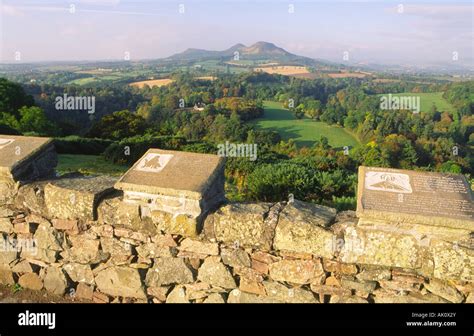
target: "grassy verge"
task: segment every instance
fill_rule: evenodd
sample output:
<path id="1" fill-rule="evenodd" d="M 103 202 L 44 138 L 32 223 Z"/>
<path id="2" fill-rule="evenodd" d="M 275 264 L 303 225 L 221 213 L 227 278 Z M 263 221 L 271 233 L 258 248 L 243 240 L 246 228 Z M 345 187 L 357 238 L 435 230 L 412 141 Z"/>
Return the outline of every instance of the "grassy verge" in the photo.
<path id="1" fill-rule="evenodd" d="M 88 175 L 103 174 L 110 175 L 119 176 L 126 172 L 128 168 L 127 166 L 116 165 L 106 161 L 103 157 L 94 155 L 83 155 L 63 154 L 59 154 L 59 162 L 57 167 L 57 171 L 61 174 L 73 172 L 79 172 Z"/>

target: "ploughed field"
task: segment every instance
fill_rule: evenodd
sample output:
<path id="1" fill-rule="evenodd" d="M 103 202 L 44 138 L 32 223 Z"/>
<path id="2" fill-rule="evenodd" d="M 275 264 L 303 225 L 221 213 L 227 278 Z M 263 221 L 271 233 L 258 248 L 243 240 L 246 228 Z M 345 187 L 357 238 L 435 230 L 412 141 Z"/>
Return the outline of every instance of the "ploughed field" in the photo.
<path id="1" fill-rule="evenodd" d="M 258 119 L 253 122 L 258 128 L 277 131 L 284 140 L 294 139 L 298 146 L 311 146 L 323 136 L 328 138 L 330 145 L 337 148 L 341 148 L 345 146 L 354 147 L 359 143 L 357 139 L 342 127 L 332 126 L 325 123 L 312 120 L 308 118 L 296 119 L 292 112 L 284 108 L 281 103 L 269 101 L 264 101 L 265 112 L 264 117 Z"/>

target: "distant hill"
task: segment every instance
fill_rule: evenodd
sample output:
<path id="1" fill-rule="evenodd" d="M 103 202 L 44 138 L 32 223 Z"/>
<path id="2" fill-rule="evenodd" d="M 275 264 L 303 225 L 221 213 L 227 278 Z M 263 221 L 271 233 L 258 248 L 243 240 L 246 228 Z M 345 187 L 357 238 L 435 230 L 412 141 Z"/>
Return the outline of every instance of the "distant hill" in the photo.
<path id="1" fill-rule="evenodd" d="M 313 59 L 293 54 L 269 42 L 260 41 L 248 47 L 242 44 L 237 44 L 223 51 L 216 51 L 201 49 L 190 48 L 180 53 L 168 57 L 167 60 L 178 61 L 195 61 L 207 59 L 222 59 L 229 58 L 230 61 L 235 52 L 239 52 L 239 56 L 243 59 L 268 59 L 282 61 L 300 61 L 306 64 Z"/>

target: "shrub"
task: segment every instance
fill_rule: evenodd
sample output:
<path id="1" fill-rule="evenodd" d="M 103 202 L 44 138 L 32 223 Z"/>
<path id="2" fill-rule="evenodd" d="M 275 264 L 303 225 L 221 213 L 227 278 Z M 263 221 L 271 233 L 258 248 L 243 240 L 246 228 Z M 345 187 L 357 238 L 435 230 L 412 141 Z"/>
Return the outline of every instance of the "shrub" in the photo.
<path id="1" fill-rule="evenodd" d="M 188 152 L 200 153 L 215 154 L 216 154 L 217 150 L 216 146 L 207 142 L 187 142 L 189 143 L 185 145 L 180 148 L 180 150 Z"/>
<path id="2" fill-rule="evenodd" d="M 297 199 L 306 200 L 316 198 L 320 188 L 317 176 L 317 171 L 305 166 L 289 162 L 282 162 L 275 164 L 266 164 L 259 166 L 249 175 L 247 185 L 247 190 L 250 197 L 255 200 L 270 201 L 276 201 L 287 200 L 291 192 Z"/>
<path id="3" fill-rule="evenodd" d="M 0 134 L 9 135 L 21 135 L 21 133 L 9 126 L 4 124 L 0 124 Z"/>
<path id="4" fill-rule="evenodd" d="M 99 155 L 103 153 L 114 141 L 109 140 L 93 138 L 82 138 L 78 136 L 67 136 L 69 137 L 57 138 L 54 139 L 54 144 L 58 153 L 61 154 L 74 154 L 95 155 Z"/>
<path id="5" fill-rule="evenodd" d="M 337 211 L 354 210 L 356 209 L 356 197 L 349 197 L 343 196 L 339 197 L 333 196 L 331 201 L 325 203 L 329 206 L 337 209 Z"/>

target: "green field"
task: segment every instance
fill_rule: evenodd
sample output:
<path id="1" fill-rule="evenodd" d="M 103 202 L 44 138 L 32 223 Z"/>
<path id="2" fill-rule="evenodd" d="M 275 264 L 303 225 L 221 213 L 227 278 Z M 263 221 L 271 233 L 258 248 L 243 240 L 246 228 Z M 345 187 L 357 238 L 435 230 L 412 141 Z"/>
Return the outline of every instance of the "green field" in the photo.
<path id="1" fill-rule="evenodd" d="M 58 154 L 59 160 L 57 170 L 60 174 L 68 173 L 73 172 L 79 172 L 88 175 L 102 174 L 113 175 L 118 176 L 123 174 L 129 168 L 125 166 L 117 165 L 113 164 L 107 161 L 101 156 L 89 155 Z"/>
<path id="2" fill-rule="evenodd" d="M 268 101 L 264 101 L 265 110 L 265 114 L 263 118 L 258 119 L 254 122 L 257 127 L 263 129 L 274 130 L 278 132 L 284 140 L 293 139 L 298 146 L 312 146 L 316 140 L 323 136 L 328 138 L 330 145 L 337 148 L 341 148 L 345 146 L 354 147 L 359 143 L 358 140 L 343 128 L 329 125 L 323 122 L 318 122 L 308 118 L 304 118 L 299 120 L 294 117 L 293 113 L 283 107 L 281 103 Z"/>
<path id="3" fill-rule="evenodd" d="M 96 82 L 97 80 L 97 78 L 95 77 L 83 77 L 85 78 L 81 78 L 73 80 L 68 82 L 68 84 L 77 85 L 85 85 Z"/>
<path id="4" fill-rule="evenodd" d="M 195 65 L 200 65 L 202 70 L 205 71 L 211 72 L 211 73 L 215 72 L 226 73 L 227 71 L 227 65 L 222 65 L 219 61 L 213 60 L 209 60 L 205 61 L 200 61 L 195 63 Z M 235 66 L 229 66 L 229 72 L 233 74 L 237 74 L 250 71 L 249 70 L 249 69 L 243 67 Z"/>
<path id="5" fill-rule="evenodd" d="M 427 112 L 431 111 L 431 108 L 434 104 L 439 112 L 451 112 L 451 113 L 455 111 L 454 107 L 446 100 L 442 96 L 443 92 L 423 93 L 414 93 L 409 92 L 405 93 L 392 94 L 392 96 L 411 96 L 420 97 L 420 112 Z"/>

